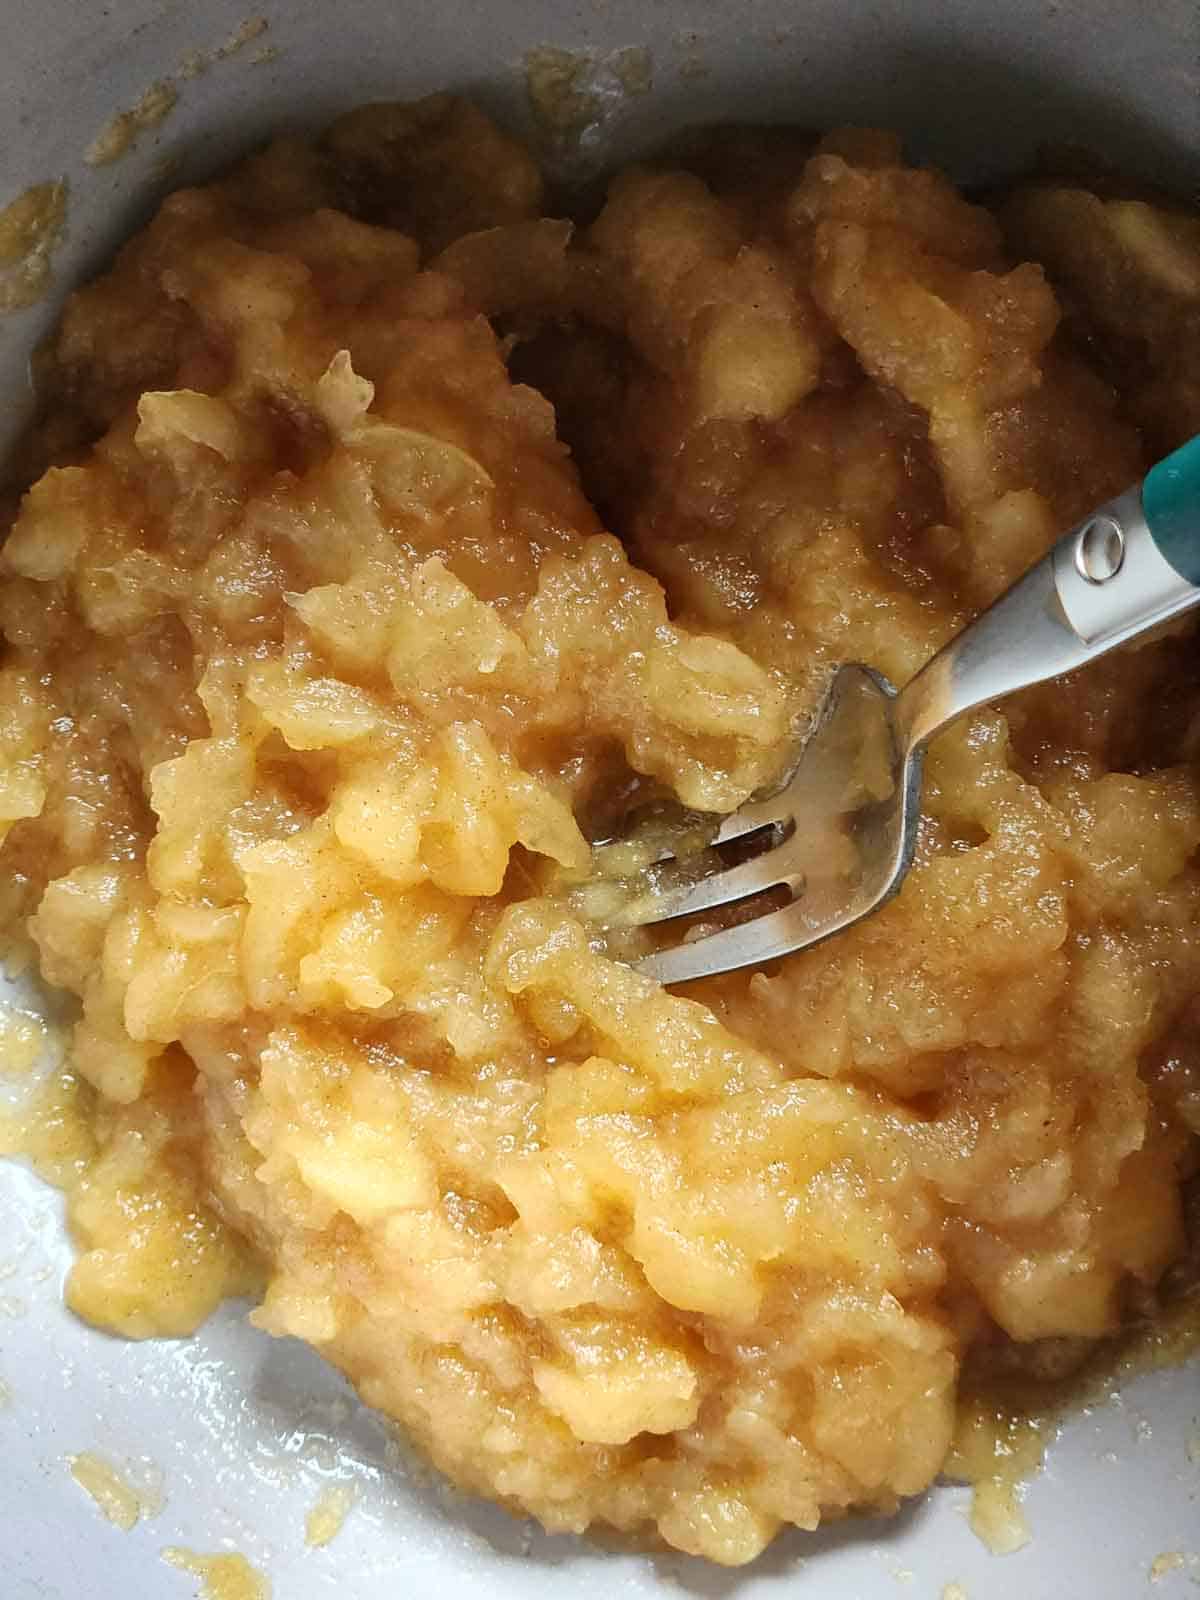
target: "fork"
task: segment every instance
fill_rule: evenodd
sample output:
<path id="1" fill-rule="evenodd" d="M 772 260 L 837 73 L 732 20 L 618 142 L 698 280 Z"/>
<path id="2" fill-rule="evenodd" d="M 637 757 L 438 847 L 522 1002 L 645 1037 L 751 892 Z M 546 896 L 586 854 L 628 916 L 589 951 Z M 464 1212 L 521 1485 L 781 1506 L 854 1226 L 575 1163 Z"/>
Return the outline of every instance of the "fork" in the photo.
<path id="1" fill-rule="evenodd" d="M 913 860 L 919 820 L 924 752 L 935 735 L 975 708 L 1077 669 L 1200 603 L 1200 434 L 1151 469 L 1141 482 L 1105 503 L 1065 535 L 1001 597 L 927 662 L 900 692 L 870 666 L 854 663 L 838 666 L 794 762 L 779 787 L 724 817 L 710 838 L 717 855 L 734 841 L 749 858 L 719 870 L 697 873 L 695 862 L 667 856 L 623 885 L 622 909 L 609 926 L 648 926 L 744 902 L 773 890 L 788 902 L 713 933 L 694 925 L 686 938 L 631 963 L 664 984 L 680 983 L 775 960 L 841 933 L 895 896 Z"/>

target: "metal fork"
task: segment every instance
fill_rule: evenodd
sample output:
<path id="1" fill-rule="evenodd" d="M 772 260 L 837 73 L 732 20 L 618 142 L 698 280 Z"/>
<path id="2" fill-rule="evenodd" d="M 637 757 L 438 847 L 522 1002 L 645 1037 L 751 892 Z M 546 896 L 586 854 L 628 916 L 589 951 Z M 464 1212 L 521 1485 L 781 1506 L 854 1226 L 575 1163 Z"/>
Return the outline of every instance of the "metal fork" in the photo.
<path id="1" fill-rule="evenodd" d="M 653 924 L 716 909 L 774 890 L 787 894 L 787 904 L 714 932 L 704 932 L 636 960 L 635 967 L 668 985 L 775 960 L 844 931 L 883 905 L 897 892 L 913 859 L 919 818 L 924 750 L 936 734 L 973 709 L 1074 670 L 1190 609 L 1200 601 L 1200 434 L 1150 470 L 1142 482 L 1104 504 L 1071 530 L 1007 592 L 930 660 L 900 693 L 868 665 L 848 664 L 837 668 L 797 759 L 779 789 L 725 817 L 710 841 L 718 849 L 736 840 L 760 849 L 741 863 L 700 876 L 687 860 L 658 864 L 629 882 L 617 922 L 625 927 Z"/>

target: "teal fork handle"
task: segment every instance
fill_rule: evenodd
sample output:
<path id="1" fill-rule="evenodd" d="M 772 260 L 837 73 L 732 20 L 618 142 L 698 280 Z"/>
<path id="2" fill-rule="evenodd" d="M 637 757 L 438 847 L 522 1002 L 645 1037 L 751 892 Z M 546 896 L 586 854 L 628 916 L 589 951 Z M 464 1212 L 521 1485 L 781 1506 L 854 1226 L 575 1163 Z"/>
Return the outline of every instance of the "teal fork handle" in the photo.
<path id="1" fill-rule="evenodd" d="M 1145 520 L 1159 552 L 1181 576 L 1193 585 L 1200 586 L 1200 435 L 1197 435 L 1151 469 L 1143 480 L 1142 503 Z"/>

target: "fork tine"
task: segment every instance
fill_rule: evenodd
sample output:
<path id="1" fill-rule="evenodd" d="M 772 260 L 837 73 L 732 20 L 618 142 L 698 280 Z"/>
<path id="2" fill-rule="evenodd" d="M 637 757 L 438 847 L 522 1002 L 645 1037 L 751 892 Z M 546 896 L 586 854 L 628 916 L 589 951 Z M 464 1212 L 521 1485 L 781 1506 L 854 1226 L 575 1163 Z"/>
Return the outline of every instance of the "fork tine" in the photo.
<path id="1" fill-rule="evenodd" d="M 691 877 L 674 887 L 667 881 L 665 885 L 648 887 L 645 893 L 629 902 L 620 920 L 624 926 L 650 925 L 693 913 L 726 905 L 779 886 L 786 886 L 794 890 L 804 880 L 789 839 L 738 865 L 698 879 Z"/>
<path id="2" fill-rule="evenodd" d="M 767 827 L 785 827 L 790 823 L 790 818 L 783 790 L 759 801 L 749 801 L 735 811 L 725 816 L 712 840 L 713 844 L 723 844 L 742 838 Z"/>
<path id="3" fill-rule="evenodd" d="M 724 816 L 717 830 L 708 841 L 710 846 L 729 843 L 771 827 L 784 828 L 789 822 L 781 792 L 756 802 L 748 802 L 737 810 Z M 593 840 L 593 849 L 601 854 L 623 845 L 626 841 L 618 834 Z M 648 865 L 652 866 L 678 859 L 674 846 L 667 842 Z"/>
<path id="4" fill-rule="evenodd" d="M 738 925 L 691 941 L 685 941 L 634 961 L 633 968 L 665 985 L 673 985 L 776 960 L 820 942 L 861 920 L 873 907 L 873 903 L 854 903 L 841 914 L 820 919 L 807 912 L 802 897 L 782 908 Z"/>
<path id="5" fill-rule="evenodd" d="M 791 903 L 704 936 L 687 939 L 631 962 L 635 969 L 666 984 L 682 983 L 775 960 L 816 944 L 854 925 L 894 894 L 913 855 L 920 812 L 920 750 L 903 751 L 893 723 L 894 690 L 871 669 L 853 664 L 839 668 L 788 779 L 775 796 L 750 804 L 724 821 L 713 842 L 747 837 L 771 824 L 783 832 L 747 862 L 704 878 L 706 856 L 663 873 L 645 873 L 646 892 L 630 906 L 626 925 L 647 925 L 725 905 L 782 884 L 792 891 Z"/>

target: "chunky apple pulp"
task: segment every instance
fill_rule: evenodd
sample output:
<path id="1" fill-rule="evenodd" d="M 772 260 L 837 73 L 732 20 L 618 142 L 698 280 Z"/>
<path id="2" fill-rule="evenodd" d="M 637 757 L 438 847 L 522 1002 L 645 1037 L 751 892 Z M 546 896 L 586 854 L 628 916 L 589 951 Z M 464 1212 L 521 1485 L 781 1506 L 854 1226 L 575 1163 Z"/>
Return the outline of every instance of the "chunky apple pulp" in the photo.
<path id="1" fill-rule="evenodd" d="M 459 1483 L 564 1531 L 604 1522 L 731 1565 L 752 1559 L 776 1532 L 922 1491 L 948 1456 L 963 1363 L 986 1357 L 1060 1370 L 1146 1308 L 1187 1248 L 1183 1197 L 1200 1149 L 1200 661 L 1186 628 L 970 719 L 933 748 L 918 863 L 898 900 L 844 938 L 772 966 L 667 992 L 622 964 L 577 911 L 595 819 L 642 795 L 728 811 L 766 781 L 836 661 L 865 660 L 900 682 L 1067 527 L 1196 425 L 1197 221 L 1100 186 L 1040 183 L 983 210 L 878 134 L 715 133 L 615 180 L 590 223 L 549 218 L 535 161 L 467 104 L 440 99 L 351 113 L 315 143 L 279 142 L 213 186 L 175 193 L 103 278 L 73 297 L 44 366 L 48 410 L 26 449 L 0 580 L 0 895 L 12 953 L 78 999 L 66 1066 L 10 1138 L 66 1186 L 77 1255 L 67 1295 L 80 1316 L 133 1337 L 189 1333 L 224 1295 L 254 1292 L 258 1325 L 312 1342 Z"/>

